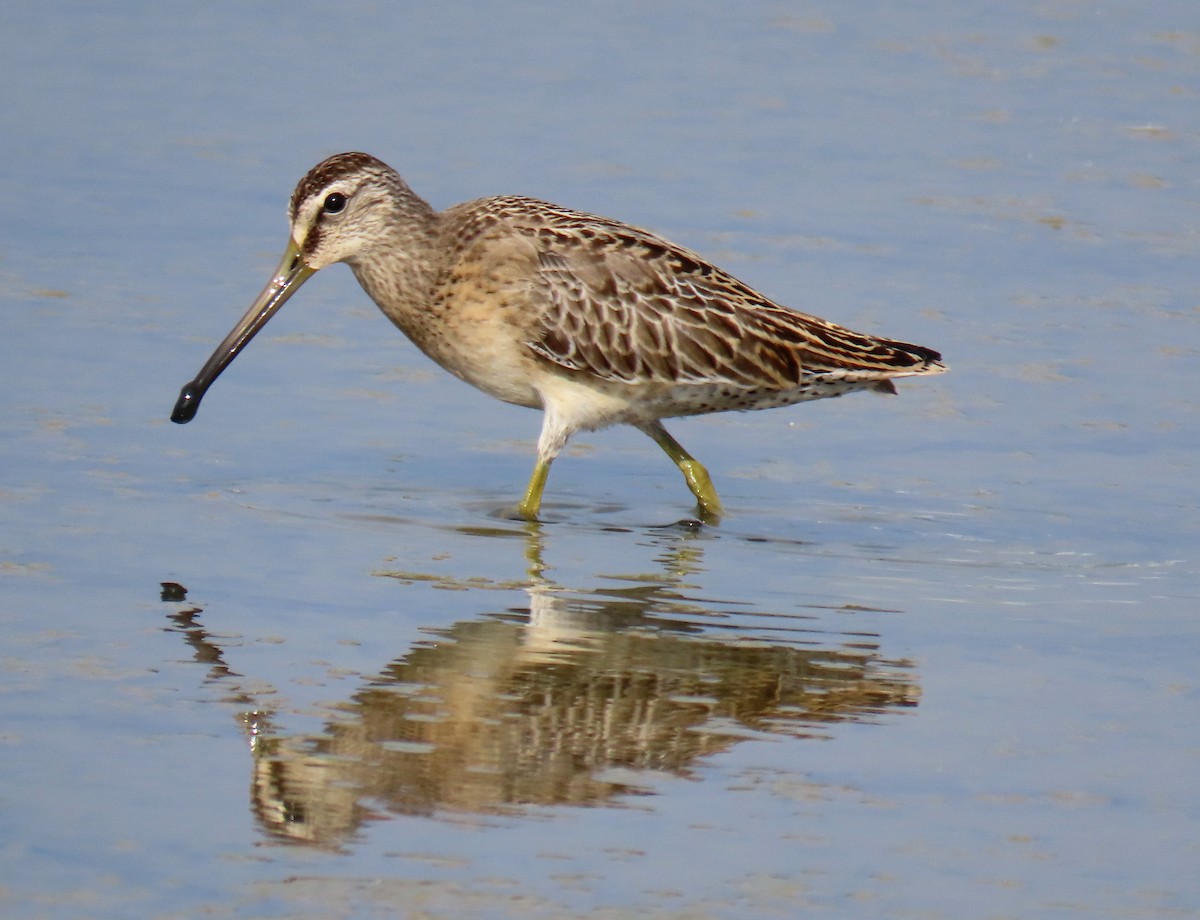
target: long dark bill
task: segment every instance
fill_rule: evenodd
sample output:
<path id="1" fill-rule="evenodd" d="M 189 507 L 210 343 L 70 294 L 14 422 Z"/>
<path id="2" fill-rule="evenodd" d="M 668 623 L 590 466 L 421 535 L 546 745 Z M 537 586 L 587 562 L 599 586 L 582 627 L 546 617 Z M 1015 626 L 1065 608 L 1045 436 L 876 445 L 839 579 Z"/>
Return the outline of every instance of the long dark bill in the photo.
<path id="1" fill-rule="evenodd" d="M 294 240 L 289 240 L 288 247 L 270 280 L 248 310 L 216 349 L 194 379 L 183 387 L 171 415 L 171 421 L 182 424 L 189 422 L 196 414 L 205 392 L 244 347 L 288 299 L 316 271 L 306 264 Z"/>

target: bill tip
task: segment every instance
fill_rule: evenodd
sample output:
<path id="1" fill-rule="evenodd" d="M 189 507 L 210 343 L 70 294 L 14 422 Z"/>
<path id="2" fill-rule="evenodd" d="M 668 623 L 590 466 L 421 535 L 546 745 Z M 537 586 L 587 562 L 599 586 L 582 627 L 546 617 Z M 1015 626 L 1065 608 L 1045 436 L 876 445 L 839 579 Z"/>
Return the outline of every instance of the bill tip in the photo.
<path id="1" fill-rule="evenodd" d="M 192 420 L 196 413 L 199 405 L 201 393 L 195 386 L 193 381 L 183 387 L 170 417 L 172 422 L 184 424 Z"/>

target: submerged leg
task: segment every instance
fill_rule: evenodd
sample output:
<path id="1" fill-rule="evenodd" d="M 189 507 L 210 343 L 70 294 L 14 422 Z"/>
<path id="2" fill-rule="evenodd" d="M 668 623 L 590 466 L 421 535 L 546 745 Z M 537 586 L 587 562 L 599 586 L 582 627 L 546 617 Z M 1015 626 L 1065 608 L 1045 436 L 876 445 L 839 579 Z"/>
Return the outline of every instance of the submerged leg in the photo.
<path id="1" fill-rule="evenodd" d="M 571 429 L 559 423 L 557 416 L 548 409 L 544 418 L 542 430 L 537 444 L 537 460 L 523 498 L 515 510 L 517 517 L 530 521 L 537 521 L 543 494 L 551 464 L 565 446 L 571 433 Z"/>
<path id="2" fill-rule="evenodd" d="M 636 426 L 654 440 L 675 463 L 681 471 L 689 488 L 697 500 L 699 516 L 703 520 L 718 521 L 722 513 L 721 504 L 706 468 L 688 453 L 685 448 L 669 434 L 661 423 L 656 420 Z"/>
<path id="3" fill-rule="evenodd" d="M 550 460 L 544 460 L 539 457 L 523 498 L 516 508 L 517 517 L 530 521 L 537 521 L 542 497 L 550 467 Z"/>

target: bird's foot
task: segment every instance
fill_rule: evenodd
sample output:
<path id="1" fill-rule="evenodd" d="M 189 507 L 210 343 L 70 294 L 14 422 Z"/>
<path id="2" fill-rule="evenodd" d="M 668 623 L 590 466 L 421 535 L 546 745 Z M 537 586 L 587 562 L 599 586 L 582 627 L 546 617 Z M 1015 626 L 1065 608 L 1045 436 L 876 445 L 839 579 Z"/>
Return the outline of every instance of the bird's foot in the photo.
<path id="1" fill-rule="evenodd" d="M 697 516 L 702 523 L 714 525 L 719 523 L 723 513 L 722 506 L 707 470 L 702 464 L 693 459 L 685 459 L 677 462 L 688 486 L 697 500 Z"/>

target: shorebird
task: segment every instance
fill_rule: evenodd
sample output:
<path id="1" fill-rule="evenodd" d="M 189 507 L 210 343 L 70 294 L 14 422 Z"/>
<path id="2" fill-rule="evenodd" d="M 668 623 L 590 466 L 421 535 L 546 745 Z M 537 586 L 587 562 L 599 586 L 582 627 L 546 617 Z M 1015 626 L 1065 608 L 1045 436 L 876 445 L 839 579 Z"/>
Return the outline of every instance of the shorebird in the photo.
<path id="1" fill-rule="evenodd" d="M 536 463 L 516 516 L 536 521 L 551 463 L 574 433 L 625 423 L 652 437 L 681 470 L 703 520 L 718 520 L 722 508 L 707 470 L 668 433 L 661 419 L 722 411 L 766 409 L 865 389 L 894 394 L 893 378 L 942 373 L 941 355 L 930 348 L 856 332 L 776 303 L 697 254 L 641 228 L 526 197 L 506 196 L 475 200 L 438 212 L 412 190 L 396 171 L 369 154 L 348 151 L 321 161 L 299 182 L 289 201 L 290 240 L 269 282 L 192 381 L 183 387 L 170 419 L 180 424 L 192 420 L 208 387 L 282 305 L 315 271 L 345 261 L 370 298 L 425 354 L 449 372 L 499 400 L 544 411 Z"/>

